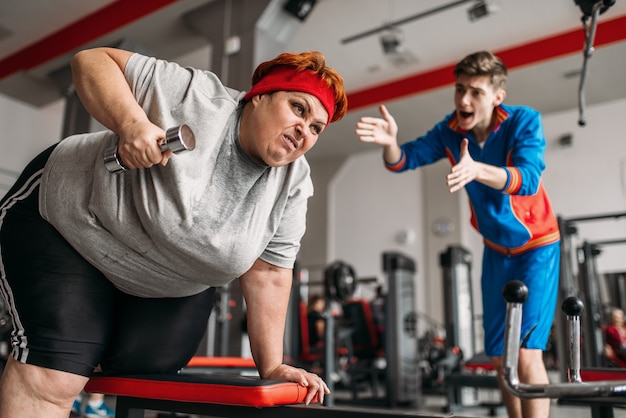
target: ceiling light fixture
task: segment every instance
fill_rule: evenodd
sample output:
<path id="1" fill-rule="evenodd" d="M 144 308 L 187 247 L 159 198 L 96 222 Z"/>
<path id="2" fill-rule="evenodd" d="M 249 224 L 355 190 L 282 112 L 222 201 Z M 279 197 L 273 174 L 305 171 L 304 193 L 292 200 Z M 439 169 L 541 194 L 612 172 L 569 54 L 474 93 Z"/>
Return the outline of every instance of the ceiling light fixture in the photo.
<path id="1" fill-rule="evenodd" d="M 300 20 L 303 21 L 308 17 L 316 3 L 316 0 L 290 0 L 284 5 L 284 10 Z"/>
<path id="2" fill-rule="evenodd" d="M 496 11 L 494 4 L 489 1 L 485 0 L 477 0 L 468 10 L 467 12 L 469 20 L 472 22 L 490 15 Z"/>
<path id="3" fill-rule="evenodd" d="M 418 61 L 415 55 L 411 51 L 406 48 L 404 34 L 400 28 L 390 25 L 380 34 L 380 40 L 383 52 L 388 61 L 395 67 L 400 67 L 416 63 Z"/>
<path id="4" fill-rule="evenodd" d="M 380 40 L 383 51 L 386 55 L 393 54 L 398 54 L 404 51 L 404 39 L 403 32 L 397 27 L 391 26 L 380 35 Z"/>

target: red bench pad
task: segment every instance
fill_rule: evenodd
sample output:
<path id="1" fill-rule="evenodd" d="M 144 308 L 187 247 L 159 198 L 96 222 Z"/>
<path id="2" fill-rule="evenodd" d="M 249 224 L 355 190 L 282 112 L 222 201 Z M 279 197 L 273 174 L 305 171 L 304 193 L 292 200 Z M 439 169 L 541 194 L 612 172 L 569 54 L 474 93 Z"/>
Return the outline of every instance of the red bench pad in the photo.
<path id="1" fill-rule="evenodd" d="M 616 368 L 593 368 L 588 369 L 581 369 L 580 372 L 581 379 L 585 382 L 610 381 L 622 380 L 626 380 L 626 369 Z"/>
<path id="2" fill-rule="evenodd" d="M 263 380 L 256 377 L 211 374 L 206 375 L 162 374 L 152 375 L 106 376 L 94 375 L 88 382 L 85 388 L 86 392 L 128 397 L 188 402 L 211 403 L 227 405 L 262 407 L 303 403 L 308 389 L 293 382 Z"/>
<path id="3" fill-rule="evenodd" d="M 194 356 L 189 362 L 186 367 L 227 368 L 247 368 L 256 369 L 255 361 L 251 358 L 235 357 L 220 357 L 198 356 Z"/>

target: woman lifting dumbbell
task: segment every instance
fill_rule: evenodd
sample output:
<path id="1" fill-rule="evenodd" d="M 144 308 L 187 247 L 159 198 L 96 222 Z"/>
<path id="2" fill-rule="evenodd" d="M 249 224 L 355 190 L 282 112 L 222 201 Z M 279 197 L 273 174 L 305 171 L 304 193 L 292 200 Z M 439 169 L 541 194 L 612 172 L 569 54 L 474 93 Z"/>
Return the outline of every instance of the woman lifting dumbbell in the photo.
<path id="1" fill-rule="evenodd" d="M 294 261 L 304 232 L 307 201 L 313 192 L 309 166 L 303 157 L 330 123 L 342 118 L 348 106 L 342 79 L 319 52 L 286 53 L 259 65 L 252 76 L 252 89 L 246 93 L 225 87 L 212 72 L 183 68 L 173 63 L 117 49 L 101 48 L 79 52 L 72 60 L 73 82 L 86 109 L 109 131 L 72 136 L 43 152 L 29 164 L 9 193 L 0 201 L 0 245 L 2 250 L 0 288 L 13 318 L 12 353 L 0 382 L 0 417 L 68 417 L 72 403 L 98 365 L 106 375 L 173 372 L 183 367 L 195 352 L 203 336 L 213 302 L 213 289 L 240 277 L 246 303 L 251 350 L 261 378 L 298 382 L 308 388 L 306 403 L 329 392 L 325 382 L 315 374 L 283 364 L 283 335 Z M 167 128 L 187 124 L 195 136 L 195 149 L 177 155 L 161 146 Z M 113 145 L 127 172 L 111 174 L 103 159 Z"/>

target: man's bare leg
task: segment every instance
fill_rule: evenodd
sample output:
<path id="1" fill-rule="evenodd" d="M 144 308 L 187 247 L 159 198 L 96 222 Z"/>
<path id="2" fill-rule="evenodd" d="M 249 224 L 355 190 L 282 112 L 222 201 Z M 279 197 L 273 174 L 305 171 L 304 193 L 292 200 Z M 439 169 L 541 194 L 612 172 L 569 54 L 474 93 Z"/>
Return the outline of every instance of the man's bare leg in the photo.
<path id="1" fill-rule="evenodd" d="M 510 392 L 504 385 L 503 376 L 502 357 L 493 357 L 491 358 L 498 375 L 498 380 L 500 387 L 504 404 L 509 418 L 549 418 L 550 406 L 550 398 L 521 399 Z M 543 351 L 534 349 L 524 349 L 520 349 L 518 365 L 518 375 L 520 382 L 528 384 L 545 384 L 549 383 L 547 372 L 543 360 Z"/>
<path id="2" fill-rule="evenodd" d="M 7 364 L 0 380 L 0 417 L 41 418 L 68 418 L 73 401 L 80 393 L 88 379 L 82 376 L 21 363 L 9 356 Z"/>
<path id="3" fill-rule="evenodd" d="M 522 349 L 520 351 L 518 367 L 518 371 L 520 382 L 531 384 L 548 384 L 549 380 L 543 359 L 543 351 L 536 349 Z M 522 401 L 522 411 L 524 417 L 535 418 L 548 418 L 550 414 L 550 404 L 551 400 L 548 398 L 538 398 L 536 399 L 528 399 Z"/>
<path id="4" fill-rule="evenodd" d="M 501 391 L 502 399 L 506 409 L 509 418 L 522 418 L 522 407 L 520 398 L 514 395 L 505 387 L 503 375 L 502 357 L 491 357 L 491 360 L 497 373 L 498 383 Z"/>

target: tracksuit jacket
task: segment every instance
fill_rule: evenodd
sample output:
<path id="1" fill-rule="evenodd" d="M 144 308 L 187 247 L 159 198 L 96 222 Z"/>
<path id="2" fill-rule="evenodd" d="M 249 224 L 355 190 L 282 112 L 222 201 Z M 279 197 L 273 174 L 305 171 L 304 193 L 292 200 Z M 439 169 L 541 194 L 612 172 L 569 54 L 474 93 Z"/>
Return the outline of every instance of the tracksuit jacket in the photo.
<path id="1" fill-rule="evenodd" d="M 471 223 L 483 237 L 485 245 L 504 254 L 518 254 L 543 245 L 558 242 L 560 237 L 557 221 L 547 194 L 542 184 L 541 175 L 545 168 L 544 157 L 545 141 L 540 113 L 530 107 L 501 105 L 496 108 L 497 124 L 485 142 L 479 145 L 471 133 L 459 128 L 456 112 L 451 113 L 424 135 L 401 146 L 402 154 L 400 160 L 392 164 L 384 162 L 389 171 L 400 172 L 426 165 L 447 157 L 453 166 L 460 160 L 460 143 L 466 137 L 469 141 L 469 153 L 475 161 L 504 168 L 507 174 L 507 182 L 502 190 L 496 190 L 474 180 L 465 186 L 469 197 L 471 212 Z"/>

